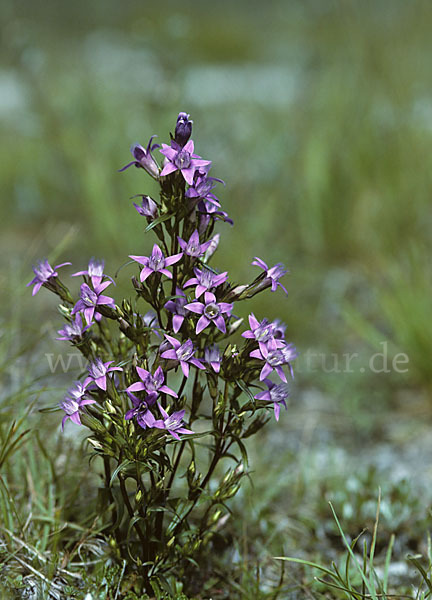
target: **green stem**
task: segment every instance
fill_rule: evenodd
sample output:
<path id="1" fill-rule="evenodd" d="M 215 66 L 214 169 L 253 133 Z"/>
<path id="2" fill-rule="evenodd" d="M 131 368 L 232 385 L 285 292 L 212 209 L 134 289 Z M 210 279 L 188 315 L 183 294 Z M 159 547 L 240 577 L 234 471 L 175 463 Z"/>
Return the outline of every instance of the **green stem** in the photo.
<path id="1" fill-rule="evenodd" d="M 108 456 L 104 456 L 103 460 L 104 462 L 105 486 L 108 492 L 109 501 L 113 504 L 112 515 L 112 523 L 114 535 L 117 543 L 121 552 L 121 548 L 118 528 L 114 527 L 117 521 L 117 511 L 114 498 L 110 487 L 111 473 L 110 460 Z"/>
<path id="2" fill-rule="evenodd" d="M 121 473 L 119 473 L 118 476 L 120 483 L 120 487 L 122 495 L 124 501 L 130 517 L 132 520 L 134 516 L 134 511 L 130 503 L 125 483 L 125 479 Z M 136 530 L 141 543 L 144 549 L 146 547 L 147 543 L 146 539 L 137 521 L 135 521 L 134 526 Z"/>

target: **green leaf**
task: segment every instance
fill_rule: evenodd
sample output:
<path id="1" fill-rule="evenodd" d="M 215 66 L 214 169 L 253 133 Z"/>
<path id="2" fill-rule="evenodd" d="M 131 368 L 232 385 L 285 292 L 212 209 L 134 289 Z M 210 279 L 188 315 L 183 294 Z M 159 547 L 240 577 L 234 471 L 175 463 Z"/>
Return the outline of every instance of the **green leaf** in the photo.
<path id="1" fill-rule="evenodd" d="M 144 233 L 146 233 L 153 229 L 155 227 L 171 218 L 173 215 L 173 213 L 169 213 L 160 216 L 153 221 L 145 228 Z"/>
<path id="2" fill-rule="evenodd" d="M 235 382 L 242 391 L 246 394 L 247 394 L 253 404 L 255 404 L 255 399 L 253 395 L 247 386 L 242 380 L 238 379 Z"/>
<path id="3" fill-rule="evenodd" d="M 132 461 L 127 459 L 120 463 L 117 467 L 113 472 L 110 479 L 109 486 L 112 487 L 113 483 L 115 480 L 118 474 L 122 471 L 128 466 L 134 462 Z"/>

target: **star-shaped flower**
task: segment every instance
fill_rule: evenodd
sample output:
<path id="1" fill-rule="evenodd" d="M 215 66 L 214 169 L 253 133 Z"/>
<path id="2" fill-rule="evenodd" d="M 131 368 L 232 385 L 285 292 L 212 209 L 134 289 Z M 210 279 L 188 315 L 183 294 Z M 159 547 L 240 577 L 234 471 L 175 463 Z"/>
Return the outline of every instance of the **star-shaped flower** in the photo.
<path id="1" fill-rule="evenodd" d="M 162 143 L 162 149 L 159 151 L 168 159 L 161 173 L 161 176 L 165 176 L 178 170 L 181 172 L 186 182 L 190 185 L 192 185 L 195 171 L 200 167 L 204 167 L 211 164 L 211 161 L 205 160 L 194 153 L 194 142 L 190 140 L 182 147 L 178 146 L 176 143 L 174 147 Z"/>
<path id="2" fill-rule="evenodd" d="M 71 265 L 71 263 L 69 262 L 62 263 L 52 268 L 46 259 L 38 262 L 37 265 L 33 266 L 33 270 L 36 276 L 26 286 L 34 285 L 32 292 L 33 297 L 37 293 L 42 286 L 47 283 L 50 279 L 58 276 L 57 269 L 67 265 Z"/>
<path id="3" fill-rule="evenodd" d="M 81 425 L 80 414 L 81 408 L 86 405 L 95 403 L 96 401 L 89 396 L 86 391 L 86 383 L 82 384 L 80 381 L 75 382 L 75 387 L 70 388 L 67 392 L 63 401 L 59 405 L 62 410 L 66 413 L 62 420 L 62 431 L 68 418 L 70 419 L 76 424 Z"/>
<path id="4" fill-rule="evenodd" d="M 109 361 L 104 363 L 101 359 L 97 357 L 88 367 L 89 375 L 84 382 L 84 386 L 86 386 L 90 383 L 93 383 L 102 390 L 106 391 L 107 387 L 107 383 L 106 379 L 109 374 L 115 371 L 123 371 L 122 367 L 109 367 L 115 361 Z"/>
<path id="5" fill-rule="evenodd" d="M 200 369 L 204 370 L 205 368 L 201 361 L 198 359 L 194 358 L 195 350 L 193 343 L 190 339 L 186 340 L 183 344 L 172 336 L 165 334 L 165 337 L 174 348 L 162 352 L 161 357 L 167 359 L 179 361 L 182 370 L 185 377 L 188 377 L 190 363 Z"/>
<path id="6" fill-rule="evenodd" d="M 228 273 L 224 272 L 220 274 L 215 273 L 208 268 L 204 268 L 201 270 L 197 268 L 194 268 L 195 277 L 188 280 L 184 285 L 185 288 L 196 284 L 195 295 L 197 300 L 204 292 L 216 287 L 227 281 L 228 277 Z"/>
<path id="7" fill-rule="evenodd" d="M 258 342 L 258 343 L 262 352 L 264 346 L 266 346 L 269 341 L 275 338 L 275 324 L 264 318 L 260 323 L 253 314 L 249 315 L 249 322 L 251 329 L 241 334 L 243 338 L 253 339 Z M 280 348 L 286 344 L 280 340 L 275 340 L 276 346 Z"/>
<path id="8" fill-rule="evenodd" d="M 83 322 L 80 314 L 78 313 L 75 318 L 75 321 L 72 320 L 70 323 L 66 323 L 63 328 L 57 332 L 62 336 L 55 339 L 65 341 L 74 341 L 82 337 L 83 333 L 88 329 L 89 329 L 90 325 L 83 326 Z"/>
<path id="9" fill-rule="evenodd" d="M 142 401 L 129 392 L 128 395 L 134 407 L 125 413 L 125 420 L 136 418 L 138 425 L 144 429 L 153 427 L 156 420 L 149 408 L 152 405 L 156 402 L 157 394 L 156 392 L 149 392 Z"/>
<path id="10" fill-rule="evenodd" d="M 250 356 L 257 359 L 265 361 L 260 374 L 260 381 L 264 380 L 274 369 L 282 381 L 286 383 L 287 378 L 281 366 L 288 365 L 292 374 L 292 369 L 290 362 L 297 357 L 297 353 L 293 344 L 288 344 L 281 348 L 278 348 L 275 340 L 270 340 L 267 345 L 265 345 L 261 348 L 254 350 L 250 353 Z"/>
<path id="11" fill-rule="evenodd" d="M 85 275 L 89 277 L 94 288 L 100 285 L 104 277 L 108 278 L 111 282 L 115 284 L 112 278 L 104 274 L 104 260 L 99 260 L 92 258 L 89 262 L 88 269 L 81 271 L 75 273 L 71 275 L 73 277 L 82 275 L 83 276 Z"/>
<path id="12" fill-rule="evenodd" d="M 229 303 L 221 302 L 218 303 L 214 294 L 210 292 L 205 292 L 204 297 L 204 302 L 194 302 L 185 305 L 185 308 L 193 312 L 201 315 L 201 316 L 196 325 L 196 333 L 199 334 L 212 322 L 222 333 L 226 333 L 226 323 L 223 314 L 231 315 L 233 304 Z"/>
<path id="13" fill-rule="evenodd" d="M 129 255 L 133 260 L 144 266 L 140 274 L 140 279 L 142 283 L 153 273 L 161 273 L 171 279 L 172 279 L 172 274 L 166 267 L 176 263 L 181 259 L 183 254 L 181 253 L 167 257 L 165 257 L 157 244 L 154 244 L 151 256 L 149 257 L 143 256 Z"/>
<path id="14" fill-rule="evenodd" d="M 255 257 L 251 265 L 257 266 L 261 268 L 265 271 L 266 277 L 265 279 L 268 280 L 271 285 L 271 290 L 272 292 L 276 291 L 277 287 L 280 286 L 288 296 L 288 293 L 286 289 L 279 281 L 280 278 L 285 275 L 288 271 L 282 263 L 278 263 L 270 268 L 267 265 L 261 258 Z"/>
<path id="15" fill-rule="evenodd" d="M 164 384 L 165 376 L 161 366 L 158 367 L 153 375 L 147 370 L 137 366 L 136 370 L 141 380 L 129 386 L 126 391 L 131 392 L 144 391 L 151 392 L 164 393 L 177 398 L 177 393 Z"/>
<path id="16" fill-rule="evenodd" d="M 280 410 L 280 406 L 282 405 L 287 409 L 286 400 L 290 396 L 288 384 L 284 383 L 275 384 L 275 383 L 268 379 L 264 379 L 264 383 L 266 384 L 268 389 L 261 392 L 254 396 L 255 399 L 268 401 L 274 403 L 274 411 L 275 417 L 277 421 L 279 420 Z"/>
<path id="17" fill-rule="evenodd" d="M 162 406 L 158 404 L 161 413 L 163 417 L 163 420 L 158 420 L 154 422 L 153 427 L 162 429 L 166 429 L 176 440 L 180 440 L 179 434 L 193 434 L 194 432 L 184 427 L 182 422 L 185 414 L 185 410 L 175 412 L 171 415 L 168 414 Z"/>
<path id="18" fill-rule="evenodd" d="M 199 234 L 197 229 L 191 234 L 188 243 L 178 236 L 178 241 L 183 253 L 191 257 L 196 258 L 203 256 L 206 251 L 209 247 L 212 242 L 211 240 L 200 244 L 199 238 Z"/>
<path id="19" fill-rule="evenodd" d="M 73 315 L 78 312 L 83 311 L 86 320 L 88 324 L 92 324 L 93 317 L 99 322 L 102 316 L 97 311 L 97 307 L 101 305 L 106 305 L 115 308 L 115 301 L 110 297 L 101 294 L 111 283 L 109 280 L 98 285 L 95 285 L 93 290 L 85 283 L 82 284 L 80 288 L 80 298 L 72 310 L 71 314 Z"/>

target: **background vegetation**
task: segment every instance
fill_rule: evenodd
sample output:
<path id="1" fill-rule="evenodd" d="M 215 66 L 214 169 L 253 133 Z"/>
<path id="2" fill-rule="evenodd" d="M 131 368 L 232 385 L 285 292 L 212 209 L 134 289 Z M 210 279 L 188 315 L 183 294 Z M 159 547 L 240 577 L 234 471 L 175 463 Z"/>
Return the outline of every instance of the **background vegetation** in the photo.
<path id="1" fill-rule="evenodd" d="M 2 585 L 28 592 L 32 585 L 45 586 L 45 595 L 69 583 L 72 597 L 124 597 L 134 584 L 122 579 L 122 566 L 106 560 L 107 549 L 97 536 L 96 493 L 76 428 L 59 433 L 59 415 L 38 412 L 58 402 L 79 367 L 52 377 L 46 355 L 68 354 L 54 338 L 57 326 L 55 302 L 43 290 L 32 300 L 24 284 L 31 279 L 31 264 L 44 255 L 55 263 L 70 259 L 81 270 L 90 256 L 105 257 L 108 273 L 115 273 L 129 254 L 145 254 L 151 243 L 128 197 L 153 190 L 139 171 L 117 172 L 130 159 L 129 144 L 172 130 L 178 110 L 187 110 L 194 120 L 194 139 L 201 155 L 213 160 L 215 174 L 228 183 L 219 196 L 235 223 L 234 229 L 225 225 L 216 263 L 241 282 L 251 281 L 256 271 L 249 265 L 255 254 L 270 263 L 282 260 L 292 272 L 286 282 L 290 296 L 266 294 L 254 299 L 255 314 L 284 320 L 300 353 L 289 411 L 263 433 L 259 451 L 250 448 L 253 485 L 246 485 L 237 499 L 214 565 L 215 579 L 197 597 L 270 597 L 281 567 L 271 556 L 295 556 L 328 565 L 345 551 L 327 501 L 331 500 L 346 534 L 352 540 L 367 526 L 372 533 L 378 495 L 381 486 L 381 522 L 375 551 L 379 569 L 394 532 L 388 589 L 411 595 L 420 586 L 405 558 L 408 553 L 428 555 L 427 533 L 430 528 L 432 343 L 431 296 L 432 87 L 431 54 L 432 5 L 425 0 L 315 1 L 145 3 L 136 1 L 18 2 L 2 1 L 2 63 L 0 69 L 1 182 L 0 223 L 1 354 L 0 471 Z M 312 581 L 312 570 L 286 563 L 283 598 L 345 597 Z M 401 351 L 409 356 L 408 372 L 372 372 L 369 358 L 385 346 L 391 359 Z M 130 294 L 127 271 L 120 271 L 116 295 Z M 344 354 L 359 353 L 346 373 Z M 80 588 L 73 576 L 84 566 L 86 575 Z M 10 430 L 26 414 L 20 429 Z M 227 577 L 227 561 L 235 566 Z"/>

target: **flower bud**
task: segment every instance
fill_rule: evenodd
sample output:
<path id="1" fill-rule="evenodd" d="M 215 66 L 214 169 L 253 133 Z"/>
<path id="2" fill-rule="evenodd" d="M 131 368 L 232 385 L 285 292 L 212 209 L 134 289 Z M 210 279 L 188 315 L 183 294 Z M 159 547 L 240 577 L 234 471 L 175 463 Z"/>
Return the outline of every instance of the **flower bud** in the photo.
<path id="1" fill-rule="evenodd" d="M 156 203 L 150 196 L 146 195 L 142 195 L 141 205 L 134 203 L 133 204 L 136 209 L 138 213 L 148 218 L 153 219 L 157 217 L 158 208 Z"/>
<path id="2" fill-rule="evenodd" d="M 211 238 L 209 247 L 207 249 L 204 255 L 203 262 L 207 263 L 216 250 L 219 244 L 220 236 L 219 232 Z"/>
<path id="3" fill-rule="evenodd" d="M 192 127 L 193 121 L 189 119 L 189 114 L 182 112 L 180 112 L 178 116 L 175 131 L 174 141 L 181 147 L 182 147 L 187 143 L 191 136 L 192 131 Z"/>

